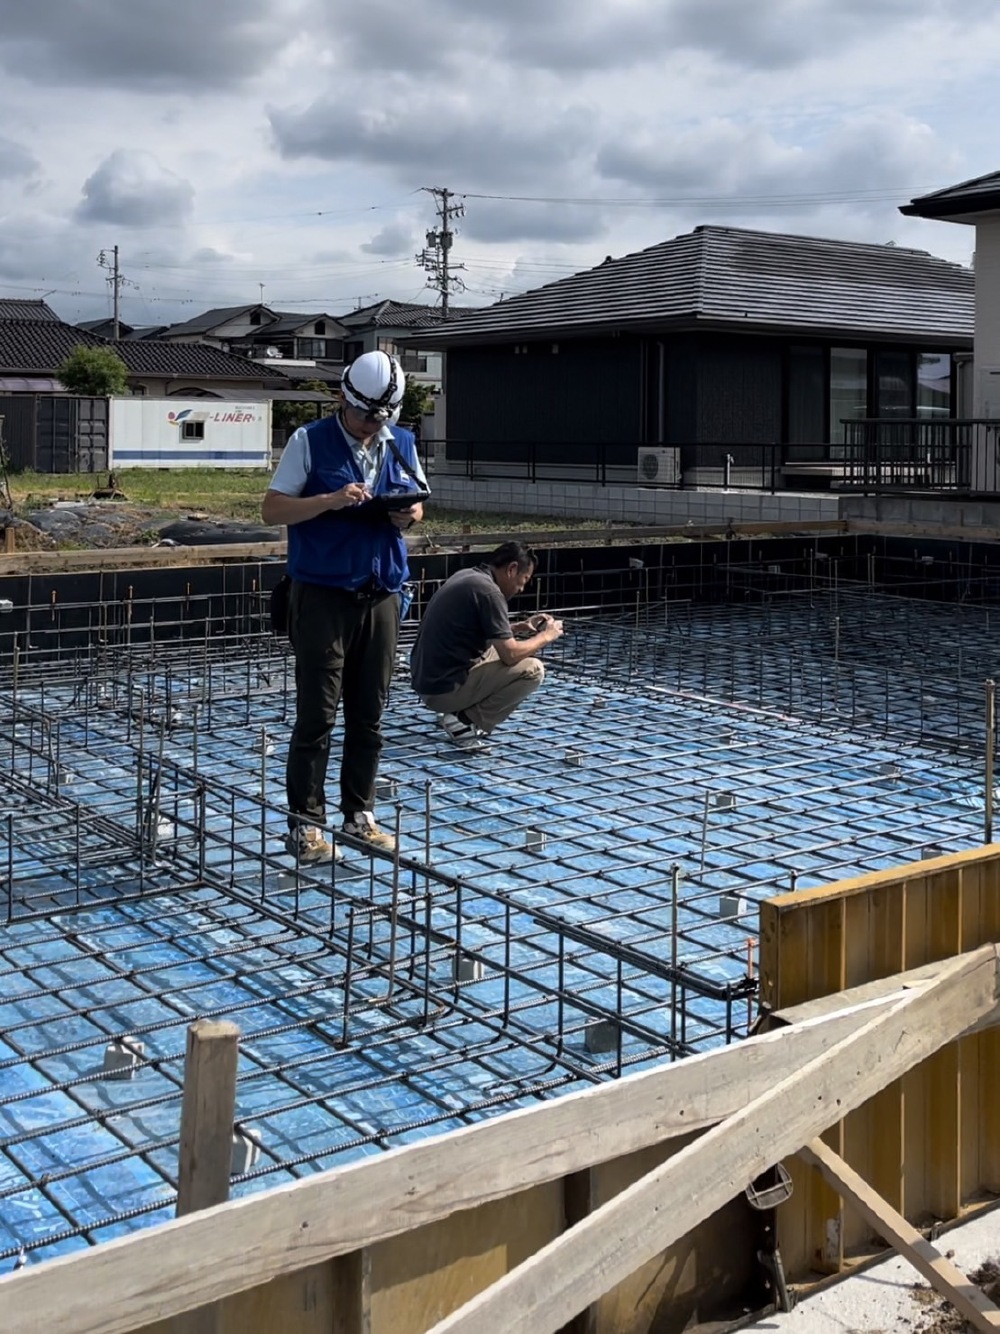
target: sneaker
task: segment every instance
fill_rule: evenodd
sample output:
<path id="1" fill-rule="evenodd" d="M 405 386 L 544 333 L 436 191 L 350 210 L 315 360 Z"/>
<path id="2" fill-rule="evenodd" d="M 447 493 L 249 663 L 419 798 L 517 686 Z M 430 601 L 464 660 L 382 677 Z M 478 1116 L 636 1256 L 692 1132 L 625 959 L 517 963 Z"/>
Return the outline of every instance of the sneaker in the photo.
<path id="1" fill-rule="evenodd" d="M 456 714 L 445 714 L 440 716 L 440 725 L 444 730 L 455 746 L 467 752 L 477 752 L 485 750 L 487 746 L 486 734 L 469 722 L 464 720 Z"/>
<path id="2" fill-rule="evenodd" d="M 372 848 L 391 853 L 396 849 L 396 841 L 393 835 L 379 829 L 371 812 L 363 811 L 345 818 L 342 828 L 343 833 L 363 842 Z"/>
<path id="3" fill-rule="evenodd" d="M 325 839 L 322 830 L 315 826 L 300 825 L 294 830 L 290 830 L 285 839 L 285 851 L 303 865 L 326 863 L 334 859 L 341 860 L 344 854 L 339 847 Z"/>

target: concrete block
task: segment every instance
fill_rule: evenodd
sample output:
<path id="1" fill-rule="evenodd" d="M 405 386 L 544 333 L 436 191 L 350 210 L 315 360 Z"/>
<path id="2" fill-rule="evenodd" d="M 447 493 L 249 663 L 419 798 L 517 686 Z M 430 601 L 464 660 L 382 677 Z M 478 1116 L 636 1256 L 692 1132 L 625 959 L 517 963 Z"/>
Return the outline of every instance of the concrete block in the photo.
<path id="1" fill-rule="evenodd" d="M 485 977 L 485 966 L 481 960 L 462 955 L 454 955 L 452 966 L 454 980 L 458 982 L 479 982 Z"/>
<path id="2" fill-rule="evenodd" d="M 143 1059 L 145 1047 L 143 1042 L 131 1039 L 109 1043 L 104 1049 L 102 1072 L 107 1079 L 130 1080 L 136 1072 L 139 1061 Z"/>
<path id="3" fill-rule="evenodd" d="M 586 1050 L 592 1054 L 605 1054 L 617 1052 L 620 1031 L 620 1026 L 612 1020 L 591 1020 L 585 1025 L 584 1038 Z"/>

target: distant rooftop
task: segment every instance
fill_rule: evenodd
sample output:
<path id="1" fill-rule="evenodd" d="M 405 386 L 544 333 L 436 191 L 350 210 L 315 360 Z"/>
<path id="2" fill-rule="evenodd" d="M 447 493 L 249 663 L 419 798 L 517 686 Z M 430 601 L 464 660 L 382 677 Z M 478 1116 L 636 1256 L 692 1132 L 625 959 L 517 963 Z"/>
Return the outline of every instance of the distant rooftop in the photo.
<path id="1" fill-rule="evenodd" d="M 14 299 L 0 298 L 0 321 L 43 321 L 60 323 L 59 317 L 45 301 L 40 299 Z"/>
<path id="2" fill-rule="evenodd" d="M 339 322 L 349 328 L 393 327 L 418 329 L 435 328 L 442 324 L 443 318 L 440 307 L 423 304 L 403 303 L 391 300 L 385 300 L 337 317 Z M 453 320 L 460 316 L 475 313 L 473 309 L 453 308 L 449 314 L 449 320 Z"/>

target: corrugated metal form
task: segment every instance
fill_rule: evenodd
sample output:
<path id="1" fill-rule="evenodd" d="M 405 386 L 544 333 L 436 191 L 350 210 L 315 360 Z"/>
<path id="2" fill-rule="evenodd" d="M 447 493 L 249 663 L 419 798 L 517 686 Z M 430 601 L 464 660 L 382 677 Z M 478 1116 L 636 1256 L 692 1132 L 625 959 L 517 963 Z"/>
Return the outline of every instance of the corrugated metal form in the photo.
<path id="1" fill-rule="evenodd" d="M 882 337 L 909 343 L 943 342 L 971 347 L 975 280 L 971 269 L 912 249 L 703 225 L 671 240 L 529 292 L 412 338 L 413 344 L 448 347 L 468 342 L 630 329 L 690 329 L 707 326 L 859 337 Z"/>

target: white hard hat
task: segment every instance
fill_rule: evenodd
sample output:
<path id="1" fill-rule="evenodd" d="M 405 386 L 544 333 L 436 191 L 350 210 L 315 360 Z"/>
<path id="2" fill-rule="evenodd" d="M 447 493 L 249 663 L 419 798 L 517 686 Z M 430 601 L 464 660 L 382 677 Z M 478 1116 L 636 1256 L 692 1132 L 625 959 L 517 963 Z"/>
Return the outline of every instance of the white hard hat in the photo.
<path id="1" fill-rule="evenodd" d="M 398 359 L 382 351 L 372 351 L 360 355 L 343 372 L 341 390 L 344 398 L 347 402 L 384 422 L 394 424 L 399 418 L 405 387 L 405 376 Z"/>

